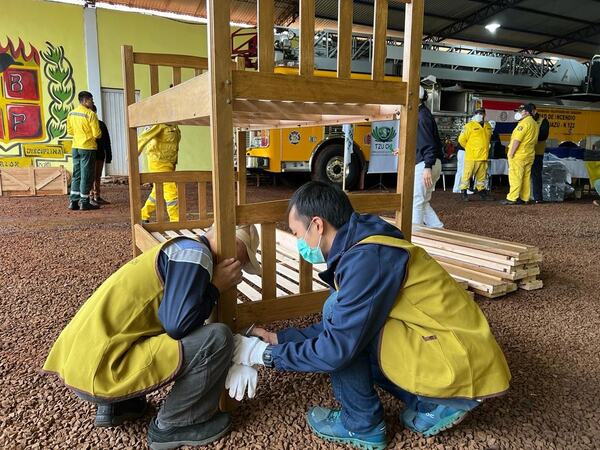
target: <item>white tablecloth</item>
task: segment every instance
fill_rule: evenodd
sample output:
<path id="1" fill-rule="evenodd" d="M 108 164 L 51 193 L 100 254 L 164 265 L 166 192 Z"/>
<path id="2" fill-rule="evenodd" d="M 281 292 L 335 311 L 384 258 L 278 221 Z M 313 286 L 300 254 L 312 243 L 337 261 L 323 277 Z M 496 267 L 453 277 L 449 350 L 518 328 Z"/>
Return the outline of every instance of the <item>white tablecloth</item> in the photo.
<path id="1" fill-rule="evenodd" d="M 566 166 L 567 170 L 567 182 L 571 183 L 573 178 L 578 178 L 587 179 L 589 176 L 585 164 L 583 160 L 575 159 L 561 158 L 560 162 Z M 508 159 L 491 159 L 488 170 L 490 175 L 508 175 Z"/>

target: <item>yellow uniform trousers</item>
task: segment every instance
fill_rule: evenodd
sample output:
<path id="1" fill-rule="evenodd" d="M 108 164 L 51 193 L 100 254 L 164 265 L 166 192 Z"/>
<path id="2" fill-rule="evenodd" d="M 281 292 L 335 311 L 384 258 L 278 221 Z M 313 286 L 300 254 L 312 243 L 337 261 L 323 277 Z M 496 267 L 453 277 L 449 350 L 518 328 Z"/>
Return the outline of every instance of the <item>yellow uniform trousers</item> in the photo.
<path id="1" fill-rule="evenodd" d="M 165 200 L 170 221 L 175 222 L 179 221 L 178 194 L 176 183 L 172 182 L 167 182 L 163 184 L 164 201 Z M 154 186 L 141 211 L 141 216 L 142 220 L 149 220 L 150 216 L 156 209 L 156 183 Z M 167 162 L 155 161 L 149 159 L 148 164 L 150 172 L 154 173 L 161 172 L 171 172 L 175 170 L 175 165 Z"/>
<path id="2" fill-rule="evenodd" d="M 482 191 L 486 189 L 486 181 L 488 166 L 488 160 L 482 160 L 476 161 L 472 160 L 465 160 L 464 163 L 463 174 L 461 179 L 460 190 L 468 190 L 471 177 L 475 177 L 475 189 L 478 191 Z"/>
<path id="3" fill-rule="evenodd" d="M 534 160 L 534 153 L 529 156 L 524 158 L 508 158 L 509 172 L 509 182 L 510 188 L 507 196 L 507 200 L 515 202 L 520 198 L 522 201 L 527 202 L 530 200 L 531 192 L 531 170 Z"/>

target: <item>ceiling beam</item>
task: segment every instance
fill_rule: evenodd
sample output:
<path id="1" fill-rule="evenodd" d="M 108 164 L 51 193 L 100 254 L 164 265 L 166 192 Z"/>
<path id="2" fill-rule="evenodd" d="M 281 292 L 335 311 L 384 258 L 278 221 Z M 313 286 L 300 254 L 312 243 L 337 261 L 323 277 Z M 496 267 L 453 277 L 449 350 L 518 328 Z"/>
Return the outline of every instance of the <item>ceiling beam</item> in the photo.
<path id="1" fill-rule="evenodd" d="M 474 25 L 478 24 L 502 11 L 513 7 L 524 0 L 499 0 L 488 4 L 472 13 L 429 35 L 425 39 L 426 41 L 438 43 L 457 34 Z"/>
<path id="2" fill-rule="evenodd" d="M 560 37 L 549 40 L 528 48 L 524 50 L 538 54 L 545 52 L 551 52 L 559 48 L 574 42 L 600 34 L 600 23 L 596 24 L 590 25 L 579 29 Z"/>

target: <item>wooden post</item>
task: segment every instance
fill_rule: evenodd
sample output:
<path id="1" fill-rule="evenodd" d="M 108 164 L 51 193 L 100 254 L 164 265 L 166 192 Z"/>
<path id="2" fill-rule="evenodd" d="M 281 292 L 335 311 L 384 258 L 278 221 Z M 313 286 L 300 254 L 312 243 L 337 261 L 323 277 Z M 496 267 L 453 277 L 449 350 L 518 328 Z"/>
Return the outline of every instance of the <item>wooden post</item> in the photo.
<path id="1" fill-rule="evenodd" d="M 276 232 L 275 223 L 266 223 L 261 225 L 261 246 L 262 268 L 262 300 L 276 298 L 276 253 L 275 249 L 276 245 Z"/>
<path id="2" fill-rule="evenodd" d="M 300 37 L 299 74 L 302 76 L 307 76 L 312 77 L 314 73 L 314 43 L 315 29 L 314 25 L 315 19 L 315 0 L 300 0 Z"/>
<path id="3" fill-rule="evenodd" d="M 134 61 L 133 48 L 130 46 L 122 46 L 122 66 L 124 86 L 125 118 L 124 116 L 125 127 L 128 131 L 127 147 L 128 151 L 128 160 L 129 182 L 130 217 L 132 230 L 132 244 L 134 257 L 141 253 L 135 243 L 135 237 L 134 226 L 141 222 L 141 205 L 140 194 L 141 196 L 139 165 L 138 160 L 137 132 L 135 128 L 129 128 L 129 122 L 128 107 L 135 102 L 135 92 Z"/>
<path id="4" fill-rule="evenodd" d="M 246 177 L 246 142 L 247 132 L 242 130 L 238 130 L 237 135 L 237 169 L 238 173 L 237 190 L 237 198 L 238 204 L 245 204 L 247 200 L 246 195 L 247 180 Z"/>
<path id="5" fill-rule="evenodd" d="M 175 86 L 181 83 L 181 67 L 173 67 L 172 70 L 172 84 Z"/>
<path id="6" fill-rule="evenodd" d="M 206 219 L 208 215 L 207 204 L 207 189 L 206 187 L 207 183 L 203 181 L 198 181 L 198 203 L 199 219 Z"/>
<path id="7" fill-rule="evenodd" d="M 412 229 L 412 211 L 414 187 L 414 180 L 418 119 L 421 52 L 423 26 L 424 0 L 414 0 L 405 6 L 404 49 L 402 80 L 407 83 L 407 100 L 401 111 L 398 167 L 397 192 L 402 193 L 401 204 L 401 210 L 396 212 L 396 223 L 403 233 L 406 240 L 410 240 Z"/>
<path id="8" fill-rule="evenodd" d="M 273 33 L 274 23 L 274 4 L 273 0 L 258 0 L 257 7 L 257 15 L 258 19 L 257 23 L 258 27 L 258 70 L 261 72 L 273 72 L 274 60 L 274 37 Z"/>
<path id="9" fill-rule="evenodd" d="M 300 258 L 299 273 L 299 284 L 300 292 L 303 293 L 312 292 L 313 288 L 312 287 L 313 280 L 312 275 L 312 265 L 302 258 Z"/>
<path id="10" fill-rule="evenodd" d="M 159 91 L 159 75 L 158 66 L 156 65 L 151 65 L 149 66 L 150 74 L 150 91 L 151 95 L 156 95 Z"/>
<path id="11" fill-rule="evenodd" d="M 374 9 L 374 20 L 373 43 L 374 47 L 372 61 L 372 79 L 379 81 L 384 79 L 385 71 L 385 63 L 387 47 L 386 39 L 387 35 L 388 7 L 388 0 L 375 0 Z M 406 44 L 406 30 L 405 32 L 405 46 Z"/>
<path id="12" fill-rule="evenodd" d="M 179 221 L 187 221 L 187 188 L 185 182 L 177 182 L 178 199 L 179 217 Z"/>
<path id="13" fill-rule="evenodd" d="M 353 13 L 353 0 L 339 0 L 338 7 L 338 38 L 337 61 L 337 77 L 344 79 L 350 78 L 351 70 L 351 55 L 352 35 Z"/>
<path id="14" fill-rule="evenodd" d="M 156 218 L 158 223 L 163 223 L 167 221 L 167 215 L 165 209 L 164 186 L 162 182 L 158 182 L 154 184 L 155 186 L 155 190 L 156 212 Z"/>
<path id="15" fill-rule="evenodd" d="M 211 116 L 210 121 L 213 168 L 212 174 L 213 184 L 213 198 L 217 253 L 218 260 L 235 257 L 236 253 L 235 228 L 236 230 L 234 181 L 232 92 L 231 83 L 232 78 L 231 67 L 231 59 L 225 56 L 231 54 L 230 25 L 230 0 L 208 0 L 208 31 L 209 69 L 211 84 Z M 218 320 L 228 325 L 235 331 L 235 318 L 237 295 L 236 289 L 232 289 L 221 294 L 218 304 Z"/>

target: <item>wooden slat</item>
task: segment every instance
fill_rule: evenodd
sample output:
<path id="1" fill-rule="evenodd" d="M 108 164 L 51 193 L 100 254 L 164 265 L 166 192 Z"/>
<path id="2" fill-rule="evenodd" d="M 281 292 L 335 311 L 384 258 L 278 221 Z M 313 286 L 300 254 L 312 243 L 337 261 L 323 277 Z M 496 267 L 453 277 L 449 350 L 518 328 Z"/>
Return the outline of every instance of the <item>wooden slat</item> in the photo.
<path id="1" fill-rule="evenodd" d="M 424 0 L 414 0 L 405 6 L 405 12 L 403 70 L 402 80 L 407 82 L 407 94 L 404 98 L 405 107 L 401 110 L 397 187 L 397 191 L 403 194 L 401 210 L 396 215 L 396 222 L 407 240 L 411 239 L 412 225 L 412 207 L 414 190 L 415 152 L 417 136 L 418 122 L 419 91 L 421 58 L 421 50 L 423 30 Z"/>
<path id="2" fill-rule="evenodd" d="M 129 106 L 128 111 L 130 126 L 135 127 L 165 123 L 177 123 L 199 118 L 210 116 L 210 73 L 208 72 L 184 82 L 174 87 L 143 99 L 136 103 Z"/>
<path id="3" fill-rule="evenodd" d="M 417 228 L 413 227 L 412 235 L 415 237 L 419 237 L 423 238 L 451 244 L 458 245 L 469 248 L 481 250 L 500 255 L 518 258 L 522 253 L 512 250 L 507 250 L 498 246 L 492 246 L 476 239 L 462 239 L 443 234 L 420 231 Z"/>
<path id="4" fill-rule="evenodd" d="M 167 241 L 167 239 L 162 233 L 155 231 L 153 232 L 151 232 L 151 234 L 157 241 L 162 243 Z"/>
<path id="5" fill-rule="evenodd" d="M 245 71 L 245 72 L 233 72 L 233 94 L 235 99 L 290 101 L 320 103 L 353 104 L 404 105 L 406 98 L 406 84 L 401 81 L 376 81 L 357 79 L 350 79 L 342 80 L 334 78 L 318 77 L 311 77 L 301 78 L 282 74 Z"/>
<path id="6" fill-rule="evenodd" d="M 392 211 L 400 208 L 402 203 L 403 194 L 395 193 L 382 193 L 378 194 L 352 194 L 348 195 L 354 209 L 361 213 L 375 213 L 385 211 Z"/>
<path id="7" fill-rule="evenodd" d="M 175 86 L 180 84 L 181 82 L 181 68 L 179 67 L 173 67 L 172 70 L 172 84 Z"/>
<path id="8" fill-rule="evenodd" d="M 507 272 L 507 273 L 511 271 L 511 266 L 492 261 L 482 259 L 470 256 L 462 255 L 459 260 L 472 264 L 490 268 L 502 272 Z M 442 256 L 446 258 L 455 259 L 458 257 L 454 252 L 431 247 L 426 247 L 428 248 L 423 248 L 433 257 Z"/>
<path id="9" fill-rule="evenodd" d="M 328 119 L 334 116 L 347 115 L 354 115 L 360 117 L 375 117 L 383 115 L 392 115 L 400 110 L 392 106 L 385 106 L 370 104 L 348 104 L 342 105 L 335 103 L 305 103 L 286 101 L 276 101 L 272 100 L 266 101 L 257 100 L 235 99 L 233 105 L 235 118 L 238 119 L 245 114 L 260 115 L 261 118 L 284 119 L 282 118 L 298 119 L 309 116 L 316 116 L 324 119 Z"/>
<path id="10" fill-rule="evenodd" d="M 321 311 L 323 303 L 330 293 L 327 289 L 306 294 L 292 295 L 283 298 L 259 301 L 251 303 L 245 303 L 238 306 L 236 316 L 236 329 L 241 329 L 254 323 L 269 323 L 278 320 L 290 319 Z"/>
<path id="11" fill-rule="evenodd" d="M 245 273 L 244 274 L 244 278 L 250 282 L 255 285 L 261 290 L 263 289 L 261 276 Z M 269 299 L 286 296 L 288 293 L 278 287 L 274 283 L 273 288 L 273 295 L 270 297 L 265 297 L 261 293 L 261 298 L 265 299 Z"/>
<path id="12" fill-rule="evenodd" d="M 246 190 L 247 186 L 246 167 L 246 149 L 247 131 L 238 131 L 236 135 L 237 139 L 237 198 L 238 204 L 242 204 L 246 203 Z"/>
<path id="13" fill-rule="evenodd" d="M 239 292 L 240 292 L 247 297 L 252 301 L 257 301 L 261 300 L 261 293 L 252 286 L 247 283 L 243 281 L 243 282 L 237 285 L 237 288 Z"/>
<path id="14" fill-rule="evenodd" d="M 351 55 L 352 35 L 353 13 L 353 0 L 339 0 L 338 5 L 338 38 L 337 61 L 337 77 L 341 79 L 346 79 L 350 78 L 351 70 Z"/>
<path id="15" fill-rule="evenodd" d="M 387 47 L 386 39 L 387 35 L 388 9 L 388 0 L 375 0 L 374 9 L 374 27 L 373 36 L 374 46 L 372 60 L 372 80 L 383 80 L 385 73 L 385 63 Z"/>
<path id="16" fill-rule="evenodd" d="M 274 23 L 274 0 L 258 0 L 257 5 L 257 9 L 258 45 L 258 70 L 262 72 L 273 72 L 274 60 L 274 37 L 273 33 Z"/>
<path id="17" fill-rule="evenodd" d="M 159 91 L 159 73 L 158 66 L 156 65 L 151 65 L 149 66 L 150 76 L 150 91 L 151 95 L 156 95 Z"/>
<path id="18" fill-rule="evenodd" d="M 174 230 L 166 230 L 164 234 L 165 234 L 170 238 L 174 238 L 182 236 L 177 232 Z"/>
<path id="19" fill-rule="evenodd" d="M 448 243 L 448 242 L 434 240 L 413 235 L 412 242 L 415 244 L 425 248 L 438 248 L 438 249 L 450 251 L 456 254 L 456 258 L 460 259 L 462 255 L 472 256 L 483 259 L 500 263 L 509 266 L 514 266 L 518 264 L 518 261 L 514 258 L 509 256 L 493 253 L 486 250 L 480 250 L 462 246 L 459 244 Z"/>
<path id="20" fill-rule="evenodd" d="M 177 228 L 185 228 L 189 229 L 200 228 L 207 228 L 213 224 L 213 218 L 207 219 L 193 220 L 181 221 L 176 223 Z M 169 229 L 173 229 L 175 223 L 167 222 L 161 223 L 153 223 L 145 224 L 144 226 L 148 231 L 155 232 L 163 232 Z"/>
<path id="21" fill-rule="evenodd" d="M 146 251 L 155 246 L 160 242 L 154 237 L 153 237 L 151 233 L 144 229 L 142 225 L 138 224 L 134 224 L 134 232 L 135 244 L 142 252 Z"/>
<path id="22" fill-rule="evenodd" d="M 142 64 L 173 67 L 188 68 L 193 68 L 201 70 L 208 70 L 208 59 L 204 57 L 200 57 L 184 55 L 163 54 L 153 53 L 142 53 L 136 52 L 134 55 L 133 60 L 135 64 Z"/>
<path id="23" fill-rule="evenodd" d="M 140 183 L 163 183 L 167 182 L 184 183 L 198 183 L 200 182 L 205 183 L 212 182 L 212 171 L 174 171 L 172 172 L 165 172 L 143 173 L 140 174 Z"/>
<path id="24" fill-rule="evenodd" d="M 181 234 L 188 237 L 197 239 L 198 236 L 188 229 L 181 229 L 179 230 Z"/>
<path id="25" fill-rule="evenodd" d="M 155 183 L 155 187 L 156 215 L 156 219 L 158 223 L 166 222 L 168 216 L 165 210 L 164 187 L 162 183 Z"/>
<path id="26" fill-rule="evenodd" d="M 236 256 L 236 241 L 235 237 L 236 223 L 234 207 L 236 203 L 234 188 L 233 139 L 233 120 L 231 83 L 232 71 L 230 58 L 225 55 L 231 55 L 230 29 L 229 25 L 231 0 L 207 0 L 208 17 L 209 23 L 208 32 L 210 96 L 211 121 L 210 122 L 213 169 L 213 201 L 216 235 L 216 252 L 219 261 Z M 218 305 L 218 320 L 228 325 L 233 329 L 236 306 L 236 293 L 234 288 L 222 293 Z M 192 103 L 199 102 L 196 97 Z M 247 72 L 236 72 L 241 75 Z"/>
<path id="27" fill-rule="evenodd" d="M 199 219 L 206 219 L 208 216 L 207 193 L 206 183 L 198 183 L 198 203 Z"/>
<path id="28" fill-rule="evenodd" d="M 302 258 L 300 258 L 299 265 L 299 278 L 300 292 L 303 293 L 311 292 L 313 283 L 312 284 L 313 278 L 313 274 L 312 265 Z"/>
<path id="29" fill-rule="evenodd" d="M 300 43 L 299 66 L 299 75 L 306 77 L 312 77 L 314 72 L 314 47 L 315 25 L 315 0 L 300 0 Z"/>
<path id="30" fill-rule="evenodd" d="M 141 222 L 141 195 L 137 138 L 137 130 L 130 122 L 129 115 L 125 113 L 124 124 L 128 134 L 127 145 L 128 156 L 129 188 L 130 218 L 132 229 L 132 239 L 133 257 L 137 256 L 140 252 L 135 243 L 135 234 L 134 225 Z M 135 86 L 134 59 L 133 48 L 130 46 L 122 46 L 122 71 L 123 75 L 125 112 L 135 102 Z"/>
<path id="31" fill-rule="evenodd" d="M 177 183 L 178 199 L 179 221 L 187 221 L 187 198 L 186 193 L 187 195 L 186 183 Z"/>
<path id="32" fill-rule="evenodd" d="M 266 299 L 275 297 L 276 283 L 276 275 L 275 234 L 275 223 L 269 223 L 261 225 L 261 239 L 262 271 L 262 298 Z"/>

